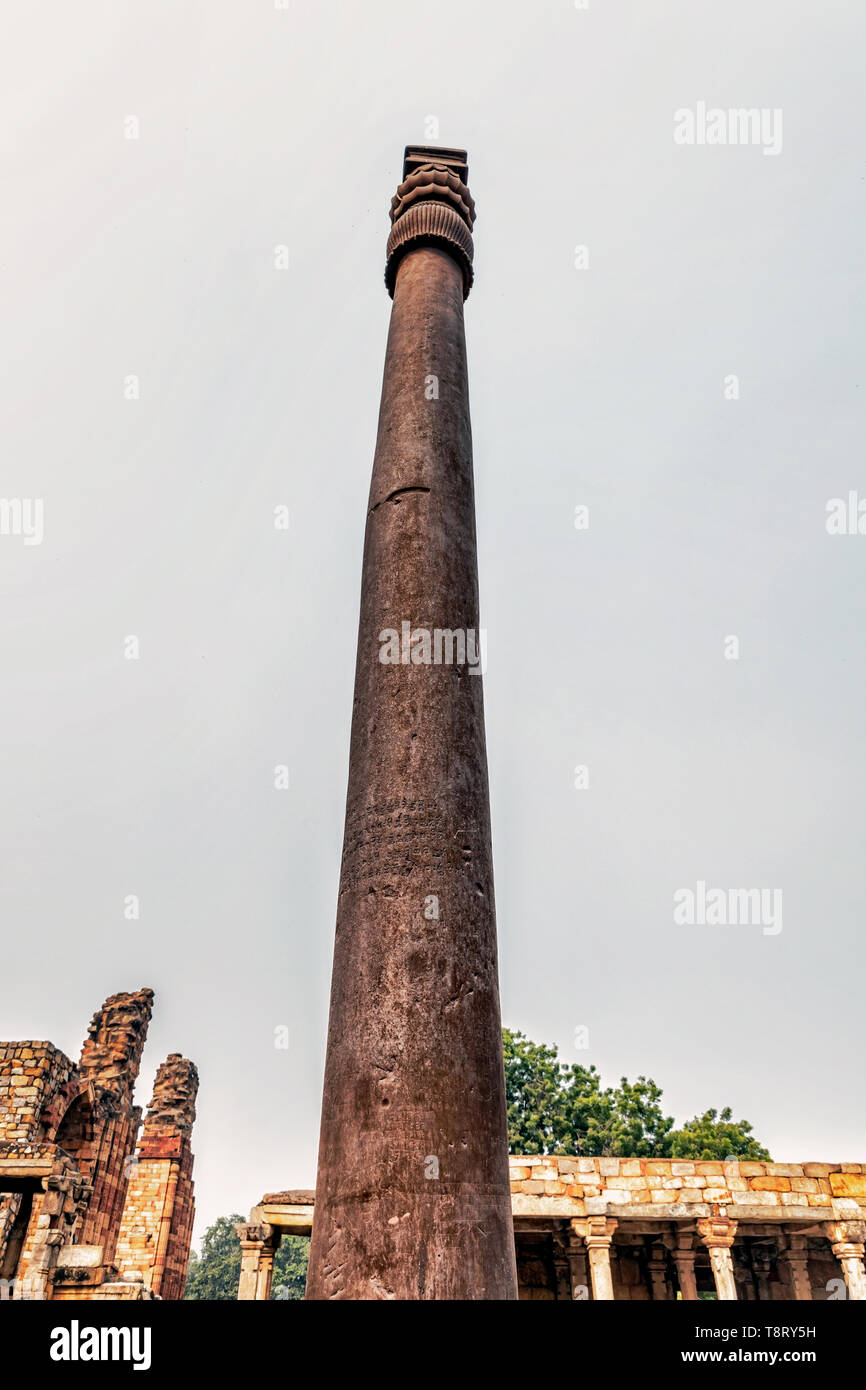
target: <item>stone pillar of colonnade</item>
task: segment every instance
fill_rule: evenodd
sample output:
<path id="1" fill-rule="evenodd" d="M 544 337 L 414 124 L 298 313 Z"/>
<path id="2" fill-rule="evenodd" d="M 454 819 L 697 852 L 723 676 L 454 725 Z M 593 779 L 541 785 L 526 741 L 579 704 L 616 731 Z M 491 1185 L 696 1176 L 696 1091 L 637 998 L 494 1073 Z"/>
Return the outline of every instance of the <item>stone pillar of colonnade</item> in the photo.
<path id="1" fill-rule="evenodd" d="M 813 1295 L 808 1270 L 808 1252 L 806 1236 L 790 1235 L 787 1239 L 787 1244 L 781 1252 L 781 1259 L 786 1270 L 795 1300 L 811 1300 Z"/>
<path id="2" fill-rule="evenodd" d="M 866 1300 L 866 1267 L 864 1267 L 864 1240 L 866 1240 L 866 1221 L 838 1221 L 824 1223 L 824 1232 L 830 1241 L 833 1252 L 841 1264 L 849 1298 L 853 1300 Z"/>
<path id="3" fill-rule="evenodd" d="M 698 1301 L 698 1295 L 695 1271 L 695 1243 L 697 1238 L 695 1230 L 675 1230 L 676 1244 L 672 1252 L 676 1266 L 680 1293 L 683 1301 Z"/>
<path id="4" fill-rule="evenodd" d="M 571 1301 L 571 1279 L 567 1245 L 567 1238 L 556 1232 L 553 1239 L 553 1264 L 555 1279 L 556 1301 Z"/>
<path id="5" fill-rule="evenodd" d="M 649 1251 L 648 1269 L 650 1278 L 651 1295 L 652 1301 L 666 1301 L 671 1297 L 668 1282 L 667 1273 L 666 1250 L 662 1244 L 655 1244 Z"/>
<path id="6" fill-rule="evenodd" d="M 611 1263 L 611 1243 L 618 1224 L 615 1219 L 603 1217 L 590 1217 L 583 1220 L 573 1219 L 571 1223 L 574 1232 L 582 1236 L 588 1253 L 592 1286 L 593 1299 L 597 1301 L 612 1301 L 614 1297 Z"/>
<path id="7" fill-rule="evenodd" d="M 752 1242 L 751 1249 L 751 1262 L 756 1290 L 756 1297 L 758 1301 L 771 1301 L 770 1282 L 770 1276 L 772 1264 L 772 1257 L 769 1249 L 756 1242 Z"/>
<path id="8" fill-rule="evenodd" d="M 715 1217 L 700 1220 L 696 1223 L 698 1234 L 708 1250 L 718 1298 L 721 1301 L 737 1301 L 737 1296 L 731 1251 L 737 1228 L 737 1222 L 723 1217 Z"/>
<path id="9" fill-rule="evenodd" d="M 263 1244 L 260 1254 L 255 1299 L 261 1301 L 268 1301 L 271 1296 L 275 1256 L 282 1234 L 276 1230 Z"/>
<path id="10" fill-rule="evenodd" d="M 586 1248 L 580 1235 L 572 1232 L 568 1238 L 566 1247 L 570 1278 L 570 1296 L 573 1301 L 589 1301 L 589 1287 L 587 1273 L 587 1259 Z"/>
<path id="11" fill-rule="evenodd" d="M 254 1300 L 265 1301 L 270 1298 L 274 1259 L 280 1236 L 269 1224 L 240 1223 L 235 1228 L 241 1244 L 241 1268 L 238 1292 L 238 1301 Z"/>

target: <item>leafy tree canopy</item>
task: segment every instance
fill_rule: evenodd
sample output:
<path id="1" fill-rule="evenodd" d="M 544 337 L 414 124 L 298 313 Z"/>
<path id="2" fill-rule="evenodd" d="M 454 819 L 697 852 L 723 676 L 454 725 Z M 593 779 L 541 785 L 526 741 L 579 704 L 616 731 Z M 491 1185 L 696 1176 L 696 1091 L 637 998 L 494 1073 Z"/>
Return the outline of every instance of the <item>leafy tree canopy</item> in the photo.
<path id="1" fill-rule="evenodd" d="M 709 1110 L 675 1130 L 673 1118 L 662 1113 L 660 1086 L 641 1074 L 633 1083 L 623 1076 L 618 1087 L 603 1088 L 596 1068 L 561 1062 L 556 1048 L 532 1042 L 521 1033 L 503 1029 L 510 1153 L 596 1156 L 769 1159 L 769 1154 L 752 1136 L 752 1126 L 746 1121 L 733 1121 L 730 1108 Z"/>

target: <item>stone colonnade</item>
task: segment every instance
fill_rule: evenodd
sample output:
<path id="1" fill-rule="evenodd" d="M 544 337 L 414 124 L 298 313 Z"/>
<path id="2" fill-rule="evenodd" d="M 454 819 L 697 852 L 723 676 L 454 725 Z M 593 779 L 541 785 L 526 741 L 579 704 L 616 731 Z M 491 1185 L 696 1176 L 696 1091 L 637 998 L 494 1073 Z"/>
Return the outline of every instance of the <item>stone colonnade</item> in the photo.
<path id="1" fill-rule="evenodd" d="M 699 1298 L 694 1265 L 700 1242 L 707 1250 L 717 1296 L 720 1301 L 737 1301 L 737 1296 L 732 1251 L 738 1225 L 737 1221 L 723 1217 L 696 1220 L 692 1229 L 686 1228 L 676 1234 L 677 1244 L 672 1251 L 682 1300 L 693 1301 Z M 614 1218 L 600 1216 L 571 1219 L 567 1253 L 572 1298 L 582 1301 L 588 1297 L 587 1260 L 593 1300 L 614 1300 L 614 1285 L 611 1264 L 611 1245 L 620 1223 Z M 866 1300 L 866 1266 L 863 1259 L 866 1246 L 866 1221 L 822 1222 L 822 1230 L 841 1266 L 849 1300 Z M 787 1267 L 795 1300 L 811 1300 L 812 1293 L 807 1266 L 806 1236 L 790 1235 L 781 1256 Z M 649 1270 L 654 1300 L 663 1300 L 665 1296 L 664 1251 L 659 1247 L 651 1254 Z"/>
<path id="2" fill-rule="evenodd" d="M 610 1250 L 617 1230 L 627 1231 L 628 1225 L 608 1216 L 571 1219 L 565 1236 L 557 1242 L 554 1259 L 559 1297 L 584 1300 L 611 1301 L 615 1296 Z M 718 1300 L 737 1301 L 732 1249 L 737 1234 L 738 1222 L 721 1216 L 694 1221 L 675 1233 L 676 1245 L 670 1248 L 682 1300 L 698 1300 L 695 1260 L 702 1246 L 707 1251 Z M 274 1261 L 283 1231 L 263 1222 L 237 1225 L 242 1253 L 239 1300 L 268 1300 L 271 1294 Z M 863 1260 L 866 1225 L 863 1221 L 836 1221 L 821 1226 L 840 1264 L 849 1300 L 866 1300 L 866 1267 Z M 787 1268 L 795 1300 L 811 1300 L 806 1236 L 788 1235 L 781 1257 Z M 649 1273 L 654 1301 L 668 1298 L 663 1249 L 658 1246 L 650 1255 Z"/>

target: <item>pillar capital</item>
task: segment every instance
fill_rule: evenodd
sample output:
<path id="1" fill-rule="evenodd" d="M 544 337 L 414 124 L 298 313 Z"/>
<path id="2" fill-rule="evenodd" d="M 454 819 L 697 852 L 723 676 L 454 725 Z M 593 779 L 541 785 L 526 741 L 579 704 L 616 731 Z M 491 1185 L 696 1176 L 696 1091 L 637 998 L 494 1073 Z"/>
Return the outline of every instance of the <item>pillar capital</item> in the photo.
<path id="1" fill-rule="evenodd" d="M 618 1225 L 617 1219 L 600 1216 L 595 1216 L 584 1218 L 573 1218 L 570 1222 L 572 1232 L 577 1236 L 582 1238 L 588 1249 L 604 1246 L 609 1247 Z"/>
<path id="2" fill-rule="evenodd" d="M 866 1241 L 866 1223 L 861 1220 L 843 1221 L 824 1222 L 823 1228 L 834 1254 L 840 1262 L 849 1296 L 853 1300 L 866 1301 L 866 1267 L 864 1267 L 864 1241 Z"/>
<path id="3" fill-rule="evenodd" d="M 234 1227 L 242 1246 L 250 1244 L 263 1244 L 272 1230 L 270 1226 L 252 1223 L 239 1223 Z"/>
<path id="4" fill-rule="evenodd" d="M 472 285 L 474 249 L 472 231 L 475 218 L 475 205 L 466 183 L 468 165 L 466 151 L 430 146 L 408 146 L 405 151 L 403 177 L 391 204 L 392 229 L 387 244 L 386 287 L 393 298 L 399 262 L 409 251 L 426 246 L 437 247 L 449 253 L 459 264 L 463 273 L 465 300 Z"/>
<path id="5" fill-rule="evenodd" d="M 731 1250 L 736 1235 L 737 1225 L 736 1221 L 721 1217 L 712 1217 L 696 1221 L 697 1233 L 709 1252 L 711 1266 L 719 1300 L 736 1301 L 737 1297 Z"/>
<path id="6" fill-rule="evenodd" d="M 699 1219 L 696 1223 L 697 1232 L 702 1242 L 709 1250 L 718 1249 L 730 1249 L 733 1245 L 737 1230 L 737 1222 L 728 1218 L 718 1217 Z"/>
<path id="7" fill-rule="evenodd" d="M 863 1256 L 866 1239 L 866 1222 L 860 1220 L 848 1221 L 843 1220 L 823 1223 L 823 1229 L 838 1257 L 837 1245 L 844 1245 L 859 1246 L 859 1257 Z"/>

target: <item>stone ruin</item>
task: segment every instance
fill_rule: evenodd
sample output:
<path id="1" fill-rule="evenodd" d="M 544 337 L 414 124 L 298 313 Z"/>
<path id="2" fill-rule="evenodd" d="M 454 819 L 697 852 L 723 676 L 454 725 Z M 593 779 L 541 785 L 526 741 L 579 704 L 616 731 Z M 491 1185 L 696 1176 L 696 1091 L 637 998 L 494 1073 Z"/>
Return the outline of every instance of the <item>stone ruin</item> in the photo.
<path id="1" fill-rule="evenodd" d="M 19 1299 L 181 1299 L 184 1292 L 194 1213 L 191 1139 L 199 1077 L 195 1065 L 175 1052 L 159 1068 L 143 1127 L 133 1094 L 153 1005 L 152 989 L 112 995 L 94 1015 L 77 1066 L 49 1041 L 0 1042 L 0 1297 Z"/>

